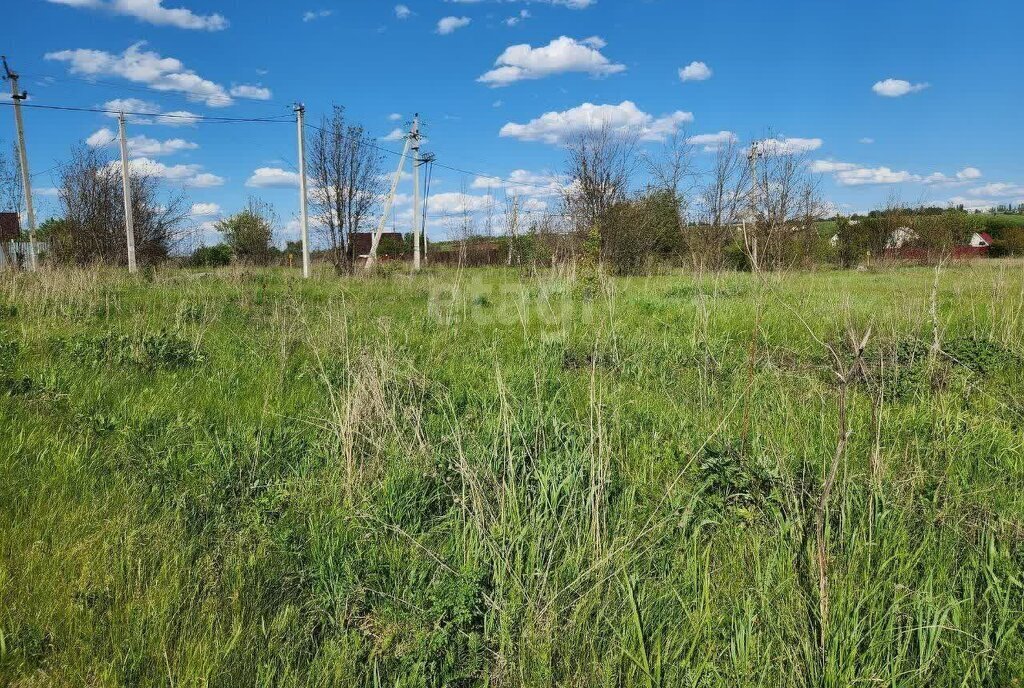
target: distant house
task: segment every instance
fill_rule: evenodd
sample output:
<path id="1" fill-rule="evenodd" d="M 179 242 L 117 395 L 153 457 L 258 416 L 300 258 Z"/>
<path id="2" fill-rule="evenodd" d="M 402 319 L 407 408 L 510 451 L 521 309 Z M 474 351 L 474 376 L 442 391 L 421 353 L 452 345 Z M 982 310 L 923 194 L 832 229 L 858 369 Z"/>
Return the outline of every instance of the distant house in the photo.
<path id="1" fill-rule="evenodd" d="M 970 246 L 974 248 L 988 248 L 992 246 L 993 242 L 991 235 L 985 232 L 977 232 L 979 233 L 974 233 L 970 241 Z"/>

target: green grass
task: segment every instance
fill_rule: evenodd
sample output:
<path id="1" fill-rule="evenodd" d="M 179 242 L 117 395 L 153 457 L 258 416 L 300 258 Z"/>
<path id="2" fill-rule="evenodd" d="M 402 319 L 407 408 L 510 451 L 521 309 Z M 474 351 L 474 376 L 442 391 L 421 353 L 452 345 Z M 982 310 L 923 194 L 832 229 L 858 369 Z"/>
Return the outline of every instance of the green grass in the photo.
<path id="1" fill-rule="evenodd" d="M 757 279 L 741 274 L 610 280 L 589 275 L 472 271 L 338 281 L 325 273 L 305 283 L 286 271 L 158 272 L 149 280 L 95 271 L 8 275 L 0 293 L 0 684 L 14 686 L 1013 686 L 1024 676 L 1024 274 L 1021 263 L 994 262 L 946 268 L 939 277 L 932 319 L 933 271 L 913 268 L 875 273 L 816 272 Z M 847 395 L 850 436 L 824 517 L 827 615 L 822 618 L 814 522 L 822 484 L 838 447 L 840 389 L 834 372 L 853 363 L 846 335 L 871 328 L 863 374 L 851 379 Z"/>

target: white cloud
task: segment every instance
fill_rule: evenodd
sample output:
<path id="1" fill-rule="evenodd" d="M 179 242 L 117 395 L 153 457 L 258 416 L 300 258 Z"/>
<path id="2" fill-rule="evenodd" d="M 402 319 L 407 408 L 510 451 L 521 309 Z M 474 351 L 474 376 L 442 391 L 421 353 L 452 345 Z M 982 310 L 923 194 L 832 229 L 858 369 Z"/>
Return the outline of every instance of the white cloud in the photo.
<path id="1" fill-rule="evenodd" d="M 322 10 L 311 10 L 304 13 L 302 17 L 303 22 L 310 22 L 333 15 L 334 11 L 329 9 L 324 9 Z"/>
<path id="2" fill-rule="evenodd" d="M 1001 182 L 997 182 L 970 189 L 969 193 L 974 196 L 997 197 L 1024 196 L 1024 185 Z"/>
<path id="3" fill-rule="evenodd" d="M 143 50 L 144 41 L 132 45 L 119 55 L 98 50 L 86 49 L 65 50 L 47 53 L 45 59 L 69 63 L 69 73 L 87 76 L 118 76 L 135 83 L 143 84 L 158 91 L 179 92 L 194 101 L 203 102 L 212 107 L 224 107 L 232 104 L 233 100 L 223 86 L 201 77 L 176 58 L 163 57 L 156 52 Z"/>
<path id="4" fill-rule="evenodd" d="M 878 95 L 886 97 L 899 97 L 912 93 L 921 91 L 929 87 L 929 83 L 918 83 L 914 84 L 906 80 L 889 78 L 878 82 L 873 85 L 872 90 Z"/>
<path id="5" fill-rule="evenodd" d="M 507 26 L 512 27 L 516 26 L 524 20 L 530 18 L 531 16 L 530 12 L 526 9 L 522 9 L 517 16 L 516 14 L 505 19 L 504 22 Z"/>
<path id="6" fill-rule="evenodd" d="M 467 26 L 471 23 L 471 19 L 467 17 L 462 17 L 448 16 L 439 20 L 437 24 L 436 32 L 441 35 L 448 35 L 463 27 Z"/>
<path id="7" fill-rule="evenodd" d="M 118 112 L 125 112 L 128 123 L 143 125 L 159 124 L 169 126 L 192 126 L 200 119 L 199 115 L 186 111 L 173 111 L 162 114 L 162 108 L 154 103 L 134 98 L 108 100 L 103 104 L 102 109 L 109 111 L 108 117 L 116 118 Z"/>
<path id="8" fill-rule="evenodd" d="M 247 187 L 264 188 L 297 187 L 299 184 L 299 177 L 298 173 L 278 168 L 266 167 L 256 168 L 245 184 Z"/>
<path id="9" fill-rule="evenodd" d="M 739 140 L 735 133 L 724 130 L 716 133 L 702 134 L 691 136 L 686 141 L 692 145 L 703 146 L 704 152 L 715 152 L 724 145 Z"/>
<path id="10" fill-rule="evenodd" d="M 399 113 L 392 113 L 387 117 L 391 121 L 399 121 L 402 119 L 402 115 Z"/>
<path id="11" fill-rule="evenodd" d="M 222 214 L 221 206 L 216 203 L 209 202 L 211 203 L 194 203 L 191 207 L 190 214 L 194 217 L 215 217 Z"/>
<path id="12" fill-rule="evenodd" d="M 587 44 L 565 36 L 553 40 L 546 46 L 534 48 L 528 44 L 521 44 L 508 47 L 495 61 L 495 68 L 481 76 L 478 81 L 495 87 L 506 86 L 517 81 L 529 79 L 537 79 L 556 74 L 572 72 L 581 72 L 595 76 L 604 76 L 625 71 L 625 65 L 613 63 L 600 53 L 593 43 Z"/>
<path id="13" fill-rule="evenodd" d="M 850 186 L 908 183 L 919 183 L 931 186 L 946 187 L 962 185 L 981 176 L 981 171 L 972 167 L 961 169 L 954 177 L 941 172 L 922 175 L 902 170 L 894 170 L 886 166 L 870 167 L 854 163 L 831 160 L 816 160 L 809 166 L 812 172 L 833 174 L 836 182 L 841 185 Z"/>
<path id="14" fill-rule="evenodd" d="M 693 61 L 685 67 L 679 69 L 679 78 L 683 81 L 701 81 L 709 79 L 712 75 L 712 71 L 703 61 Z"/>
<path id="15" fill-rule="evenodd" d="M 523 197 L 549 197 L 561 195 L 567 186 L 564 177 L 546 172 L 537 173 L 522 169 L 515 169 L 506 178 L 479 176 L 474 179 L 471 185 L 473 189 L 503 190 L 508 195 L 517 195 Z"/>
<path id="16" fill-rule="evenodd" d="M 150 115 L 154 116 L 161 112 L 161 107 L 154 103 L 135 98 L 112 99 L 103 103 L 102 109 L 110 111 L 109 117 L 116 118 L 118 113 L 125 112 L 127 122 L 135 124 L 151 124 L 155 123 Z"/>
<path id="17" fill-rule="evenodd" d="M 761 140 L 756 143 L 757 148 L 767 154 L 788 155 L 802 154 L 816 150 L 822 146 L 823 142 L 821 138 L 774 138 Z"/>
<path id="18" fill-rule="evenodd" d="M 894 171 L 885 166 L 874 168 L 867 168 L 857 167 L 847 170 L 841 170 L 836 173 L 836 179 L 839 184 L 846 186 L 852 186 L 902 183 L 920 181 L 919 176 L 906 171 Z"/>
<path id="19" fill-rule="evenodd" d="M 168 126 L 176 127 L 181 126 L 192 126 L 199 121 L 200 116 L 187 111 L 171 111 L 157 116 L 156 123 Z"/>
<path id="20" fill-rule="evenodd" d="M 197 164 L 189 164 L 167 165 L 143 156 L 129 160 L 129 168 L 136 173 L 173 182 L 177 182 L 185 186 L 195 188 L 206 188 L 223 185 L 224 179 L 214 174 L 202 171 L 202 166 Z M 121 166 L 119 161 L 111 161 L 110 167 L 120 172 Z"/>
<path id="21" fill-rule="evenodd" d="M 132 155 L 143 156 L 153 156 L 168 155 L 187 150 L 192 150 L 198 148 L 197 144 L 180 138 L 168 139 L 162 141 L 142 135 L 127 138 L 128 149 Z M 91 134 L 85 141 L 91 147 L 101 147 L 113 144 L 118 139 L 118 135 L 110 129 L 104 127 Z"/>
<path id="22" fill-rule="evenodd" d="M 395 16 L 399 19 L 402 20 L 409 18 L 413 14 L 409 7 L 403 4 L 399 4 L 394 7 Z"/>
<path id="23" fill-rule="evenodd" d="M 875 142 L 876 141 L 872 138 L 868 137 L 864 137 L 860 139 L 859 138 L 859 143 L 867 145 L 874 144 Z"/>
<path id="24" fill-rule="evenodd" d="M 240 84 L 232 87 L 230 93 L 233 96 L 243 98 L 258 100 L 269 100 L 273 97 L 270 89 L 259 85 Z"/>
<path id="25" fill-rule="evenodd" d="M 842 171 L 846 171 L 856 169 L 858 165 L 851 163 L 840 162 L 831 160 L 816 160 L 811 163 L 810 168 L 813 173 L 834 173 Z"/>
<path id="26" fill-rule="evenodd" d="M 473 195 L 456 192 L 445 192 L 431 195 L 428 201 L 428 212 L 445 215 L 477 212 L 486 210 L 490 206 L 497 209 L 497 203 L 494 197 Z"/>
<path id="27" fill-rule="evenodd" d="M 214 31 L 222 30 L 228 27 L 228 22 L 221 14 L 198 15 L 185 8 L 168 8 L 163 6 L 163 0 L 48 0 L 49 2 L 79 8 L 104 10 L 116 14 L 130 16 L 147 23 L 163 26 L 172 26 L 184 29 Z"/>
<path id="28" fill-rule="evenodd" d="M 677 111 L 661 117 L 656 117 L 641 110 L 631 101 L 624 101 L 618 105 L 597 105 L 586 103 L 562 112 L 549 112 L 525 124 L 507 123 L 500 129 L 500 136 L 520 139 L 526 141 L 540 141 L 551 144 L 558 144 L 575 134 L 590 130 L 596 130 L 606 127 L 616 133 L 634 133 L 643 140 L 660 141 L 676 131 L 684 124 L 693 120 L 693 116 L 690 112 Z"/>
<path id="29" fill-rule="evenodd" d="M 395 141 L 404 140 L 406 136 L 406 132 L 399 128 L 395 128 L 386 135 L 380 138 L 380 140 L 387 141 Z"/>
<path id="30" fill-rule="evenodd" d="M 984 211 L 992 209 L 996 204 L 992 201 L 973 198 L 969 198 L 962 196 L 955 196 L 947 200 L 948 204 L 952 206 L 963 206 L 965 210 L 970 211 L 979 210 Z"/>

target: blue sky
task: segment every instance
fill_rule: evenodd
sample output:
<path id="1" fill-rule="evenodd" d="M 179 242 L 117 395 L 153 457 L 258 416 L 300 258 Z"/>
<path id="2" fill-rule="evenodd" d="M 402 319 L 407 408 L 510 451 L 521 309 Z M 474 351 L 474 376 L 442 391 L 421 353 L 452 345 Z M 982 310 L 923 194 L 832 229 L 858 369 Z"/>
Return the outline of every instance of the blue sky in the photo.
<path id="1" fill-rule="evenodd" d="M 424 118 L 429 145 L 440 163 L 474 172 L 526 180 L 534 208 L 554 203 L 543 189 L 563 165 L 559 139 L 595 118 L 640 130 L 651 147 L 672 130 L 694 137 L 697 167 L 709 166 L 715 141 L 731 135 L 746 143 L 769 132 L 809 157 L 828 199 L 844 212 L 871 210 L 895 194 L 905 201 L 976 206 L 1024 202 L 1020 28 L 1024 7 L 1018 0 L 967 3 L 948 0 L 833 2 L 824 0 L 683 2 L 667 0 L 461 0 L 241 2 L 198 0 L 12 0 L 21 31 L 6 31 L 0 45 L 30 93 L 30 103 L 103 108 L 118 99 L 135 99 L 145 112 L 268 118 L 289 115 L 291 102 L 303 101 L 313 123 L 337 102 L 394 150 L 402 146 L 386 136 L 418 110 Z M 237 209 L 254 193 L 274 203 L 283 222 L 282 238 L 295 236 L 295 125 L 271 123 L 211 124 L 155 115 L 129 124 L 133 155 L 196 203 L 197 226 Z M 26 135 L 42 216 L 57 210 L 49 168 L 59 163 L 76 141 L 101 143 L 117 122 L 102 114 L 26 109 Z M 430 236 L 441 239 L 448 229 L 444 216 L 464 205 L 479 209 L 488 185 L 471 175 L 435 169 Z M 13 140 L 13 114 L 5 106 L 0 139 Z M 400 224 L 409 216 L 404 195 L 396 211 Z"/>

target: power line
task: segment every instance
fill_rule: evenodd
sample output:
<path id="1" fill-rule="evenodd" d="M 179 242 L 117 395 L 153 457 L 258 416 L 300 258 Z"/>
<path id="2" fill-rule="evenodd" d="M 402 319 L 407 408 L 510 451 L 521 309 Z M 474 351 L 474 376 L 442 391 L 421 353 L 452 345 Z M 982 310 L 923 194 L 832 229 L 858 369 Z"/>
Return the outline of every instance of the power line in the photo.
<path id="1" fill-rule="evenodd" d="M 439 163 L 435 160 L 431 163 L 438 167 L 451 171 L 497 182 L 502 182 L 510 186 L 534 188 L 551 192 L 555 191 L 551 185 L 547 185 L 525 182 L 464 169 Z M 402 156 L 401 152 L 375 144 L 370 139 L 363 142 L 372 148 L 394 156 Z M 346 135 L 333 133 L 307 122 L 306 126 L 343 139 L 350 138 Z"/>
<path id="2" fill-rule="evenodd" d="M 178 119 L 198 123 L 250 123 L 254 122 L 267 123 L 289 123 L 294 122 L 294 117 L 285 114 L 275 118 L 259 117 L 220 117 L 216 116 L 151 112 L 142 112 L 124 111 L 85 107 L 22 103 L 21 107 L 46 110 L 95 113 L 113 115 L 123 114 L 128 116 L 151 117 L 166 119 Z M 13 106 L 11 102 L 0 101 L 0 105 Z"/>
<path id="3" fill-rule="evenodd" d="M 139 112 L 123 111 L 125 116 L 153 117 L 167 119 L 177 119 L 197 123 L 220 124 L 243 123 L 292 123 L 296 118 L 288 114 L 275 117 L 228 117 L 201 115 L 188 115 L 171 113 Z M 450 171 L 496 182 L 507 186 L 539 189 L 550 193 L 556 191 L 551 184 L 540 184 L 510 179 L 441 163 L 435 159 L 432 164 L 437 167 Z M 95 113 L 116 116 L 122 112 L 103 108 L 22 103 L 22 107 L 44 110 Z M 391 155 L 401 157 L 402 153 L 375 143 L 367 138 L 363 143 L 374 149 Z M 351 138 L 346 135 L 328 131 L 307 121 L 306 126 L 321 132 L 342 138 Z M 0 101 L 0 105 L 13 106 L 13 103 Z"/>

